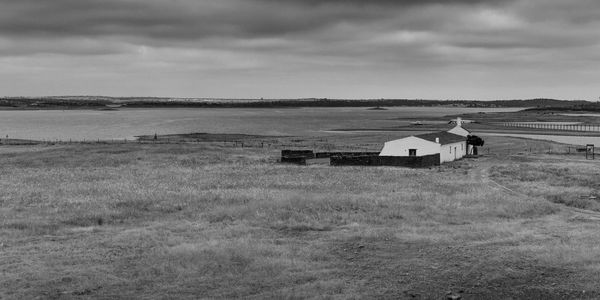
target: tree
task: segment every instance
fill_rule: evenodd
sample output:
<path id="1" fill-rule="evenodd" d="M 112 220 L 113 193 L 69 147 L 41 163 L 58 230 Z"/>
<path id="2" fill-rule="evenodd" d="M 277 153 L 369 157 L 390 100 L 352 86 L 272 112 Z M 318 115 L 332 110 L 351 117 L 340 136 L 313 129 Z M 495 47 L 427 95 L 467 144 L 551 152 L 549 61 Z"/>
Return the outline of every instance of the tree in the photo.
<path id="1" fill-rule="evenodd" d="M 484 140 L 478 136 L 470 135 L 468 136 L 467 137 L 467 143 L 468 145 L 472 145 L 476 147 L 480 147 L 484 146 Z"/>
<path id="2" fill-rule="evenodd" d="M 468 136 L 467 137 L 467 144 L 473 146 L 473 150 L 472 154 L 474 155 L 478 155 L 478 151 L 477 147 L 480 147 L 484 146 L 484 140 L 478 136 L 470 135 Z"/>

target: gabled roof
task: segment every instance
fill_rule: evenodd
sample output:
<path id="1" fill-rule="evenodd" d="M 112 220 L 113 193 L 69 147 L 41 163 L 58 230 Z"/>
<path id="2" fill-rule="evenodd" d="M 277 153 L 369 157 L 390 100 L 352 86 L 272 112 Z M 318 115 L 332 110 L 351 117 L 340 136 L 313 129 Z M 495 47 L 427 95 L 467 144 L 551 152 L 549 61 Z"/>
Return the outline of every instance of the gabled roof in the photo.
<path id="1" fill-rule="evenodd" d="M 403 138 L 402 138 L 385 142 L 385 144 L 393 143 L 404 142 L 411 140 L 418 140 L 430 143 L 432 142 L 435 143 L 435 141 L 426 140 L 418 137 L 419 136 L 408 136 Z"/>
<path id="2" fill-rule="evenodd" d="M 439 138 L 439 143 L 443 145 L 448 144 L 466 141 L 466 138 L 462 136 L 443 131 L 439 132 L 424 134 L 414 136 L 428 141 L 435 142 L 436 142 L 436 138 Z"/>
<path id="3" fill-rule="evenodd" d="M 471 131 L 461 126 L 458 125 L 453 128 L 447 131 L 447 132 L 465 137 L 466 137 L 469 135 L 471 135 Z"/>
<path id="4" fill-rule="evenodd" d="M 472 131 L 468 129 L 463 126 L 458 126 L 458 125 L 452 128 L 453 129 L 460 128 L 466 130 L 467 132 L 471 133 Z"/>

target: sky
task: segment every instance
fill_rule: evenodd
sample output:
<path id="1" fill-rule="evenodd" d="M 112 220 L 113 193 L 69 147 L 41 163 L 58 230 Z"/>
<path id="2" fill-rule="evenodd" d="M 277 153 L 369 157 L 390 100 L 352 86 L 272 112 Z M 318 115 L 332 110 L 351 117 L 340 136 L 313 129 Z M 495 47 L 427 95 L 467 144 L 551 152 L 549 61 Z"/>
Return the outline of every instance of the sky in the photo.
<path id="1" fill-rule="evenodd" d="M 543 98 L 598 100 L 600 96 L 600 0 L 232 0 L 0 0 L 0 96 L 82 95 L 245 98 L 357 98 L 464 99 L 518 99 Z"/>

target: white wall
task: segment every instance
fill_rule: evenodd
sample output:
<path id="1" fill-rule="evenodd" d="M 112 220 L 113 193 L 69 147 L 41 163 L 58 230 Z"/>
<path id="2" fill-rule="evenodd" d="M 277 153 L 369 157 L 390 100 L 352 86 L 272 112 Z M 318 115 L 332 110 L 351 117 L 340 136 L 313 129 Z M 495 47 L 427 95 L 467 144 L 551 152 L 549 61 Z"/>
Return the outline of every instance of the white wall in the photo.
<path id="1" fill-rule="evenodd" d="M 386 142 L 379 156 L 409 156 L 409 149 L 417 149 L 416 156 L 422 156 L 436 154 L 440 153 L 440 144 L 432 142 L 419 138 L 412 136 L 405 138 Z"/>
<path id="2" fill-rule="evenodd" d="M 467 145 L 466 141 L 462 141 L 464 142 L 459 142 L 450 144 L 442 145 L 441 148 L 440 157 L 441 163 L 448 162 L 463 158 L 467 153 Z"/>

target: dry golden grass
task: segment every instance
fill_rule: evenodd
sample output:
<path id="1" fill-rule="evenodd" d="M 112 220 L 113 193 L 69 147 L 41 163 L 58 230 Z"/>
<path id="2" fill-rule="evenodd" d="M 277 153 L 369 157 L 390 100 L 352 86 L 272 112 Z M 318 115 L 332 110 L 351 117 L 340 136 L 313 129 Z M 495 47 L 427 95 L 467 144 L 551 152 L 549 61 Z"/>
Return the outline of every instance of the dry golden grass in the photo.
<path id="1" fill-rule="evenodd" d="M 0 298 L 100 298 L 147 299 L 246 298 L 255 299 L 442 298 L 448 290 L 464 293 L 465 298 L 599 297 L 598 279 L 600 260 L 596 255 L 600 238 L 600 222 L 576 215 L 532 192 L 530 197 L 507 194 L 481 178 L 481 166 L 502 165 L 502 160 L 465 161 L 452 166 L 421 170 L 382 167 L 376 168 L 311 166 L 303 167 L 277 164 L 277 150 L 223 148 L 217 145 L 126 145 L 79 145 L 30 148 L 4 148 L 0 160 Z"/>
<path id="2" fill-rule="evenodd" d="M 567 206 L 596 211 L 600 211 L 600 180 L 598 180 L 600 173 L 600 162 L 583 160 L 581 153 L 578 159 L 572 159 L 573 156 L 566 156 L 549 159 L 542 158 L 532 161 L 515 164 L 499 164 L 493 167 L 491 171 L 492 177 L 509 185 L 514 189 L 535 197 L 543 197 L 551 202 L 563 204 Z"/>

